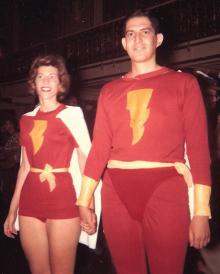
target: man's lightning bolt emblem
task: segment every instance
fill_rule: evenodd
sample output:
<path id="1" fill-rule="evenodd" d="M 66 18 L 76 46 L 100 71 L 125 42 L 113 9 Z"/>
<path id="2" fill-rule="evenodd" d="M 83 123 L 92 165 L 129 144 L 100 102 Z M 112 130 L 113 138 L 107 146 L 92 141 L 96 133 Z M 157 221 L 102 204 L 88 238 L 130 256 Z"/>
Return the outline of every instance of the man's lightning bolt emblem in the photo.
<path id="1" fill-rule="evenodd" d="M 39 150 L 42 145 L 44 140 L 44 136 L 43 135 L 46 130 L 47 126 L 47 121 L 43 120 L 34 120 L 34 126 L 32 130 L 29 135 L 31 136 L 33 147 L 33 151 L 35 155 Z"/>
<path id="2" fill-rule="evenodd" d="M 144 133 L 144 126 L 149 117 L 150 111 L 148 107 L 153 91 L 152 89 L 141 89 L 139 90 L 135 90 L 128 92 L 127 97 L 127 109 L 130 113 L 130 126 L 132 129 L 133 136 L 132 145 L 136 144 L 142 137 Z"/>

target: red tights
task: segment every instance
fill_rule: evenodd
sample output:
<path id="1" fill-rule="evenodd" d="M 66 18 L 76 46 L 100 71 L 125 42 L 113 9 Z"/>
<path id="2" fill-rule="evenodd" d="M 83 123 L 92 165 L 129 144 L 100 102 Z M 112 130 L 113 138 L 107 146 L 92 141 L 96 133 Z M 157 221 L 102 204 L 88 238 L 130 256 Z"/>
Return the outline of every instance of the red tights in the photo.
<path id="1" fill-rule="evenodd" d="M 148 262 L 151 274 L 181 274 L 183 270 L 184 261 L 188 243 L 189 216 L 187 187 L 181 175 L 178 174 L 174 168 L 158 168 L 156 169 L 147 169 L 130 170 L 110 169 L 106 172 L 104 180 L 102 192 L 103 222 L 104 231 L 113 261 L 116 268 L 117 274 L 147 274 L 146 261 L 146 256 Z"/>

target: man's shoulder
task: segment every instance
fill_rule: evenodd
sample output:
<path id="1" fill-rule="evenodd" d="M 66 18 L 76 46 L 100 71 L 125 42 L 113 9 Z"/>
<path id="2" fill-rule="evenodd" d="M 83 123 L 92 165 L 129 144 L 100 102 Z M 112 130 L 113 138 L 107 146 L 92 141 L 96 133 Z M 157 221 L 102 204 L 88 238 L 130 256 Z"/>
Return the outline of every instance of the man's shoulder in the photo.
<path id="1" fill-rule="evenodd" d="M 196 78 L 193 74 L 179 70 L 169 69 L 170 75 L 170 77 L 172 77 L 176 79 L 182 81 L 180 80 L 185 81 L 190 81 L 196 79 Z"/>
<path id="2" fill-rule="evenodd" d="M 115 93 L 116 91 L 118 94 L 118 90 L 120 89 L 122 82 L 123 84 L 123 80 L 122 78 L 119 78 L 112 80 L 108 82 L 103 85 L 100 93 L 103 96 L 107 96 Z"/>
<path id="3" fill-rule="evenodd" d="M 103 85 L 103 89 L 109 89 L 116 86 L 120 85 L 123 81 L 122 77 L 119 78 L 115 79 L 114 79 L 108 82 Z"/>

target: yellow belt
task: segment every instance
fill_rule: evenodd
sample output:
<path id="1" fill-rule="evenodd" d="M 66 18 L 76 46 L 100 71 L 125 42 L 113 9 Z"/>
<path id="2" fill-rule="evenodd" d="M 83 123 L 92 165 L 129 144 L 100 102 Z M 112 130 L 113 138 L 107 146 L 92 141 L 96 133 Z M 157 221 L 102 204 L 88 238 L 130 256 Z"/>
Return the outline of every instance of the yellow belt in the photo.
<path id="1" fill-rule="evenodd" d="M 56 182 L 55 177 L 53 173 L 59 173 L 68 172 L 69 170 L 69 168 L 54 168 L 48 164 L 46 164 L 44 168 L 45 169 L 41 169 L 33 167 L 30 168 L 30 172 L 39 173 L 40 173 L 39 178 L 41 182 L 43 182 L 47 180 L 49 184 L 50 191 L 52 191 L 54 190 L 56 186 Z"/>
<path id="2" fill-rule="evenodd" d="M 193 180 L 192 175 L 190 170 L 185 164 L 180 162 L 170 163 L 155 162 L 145 161 L 128 161 L 130 162 L 125 161 L 113 160 L 109 160 L 108 163 L 107 167 L 110 168 L 132 169 L 151 168 L 170 167 L 175 167 L 175 168 L 179 174 L 181 174 L 184 178 L 185 182 L 187 183 L 188 187 L 191 187 L 193 184 Z"/>

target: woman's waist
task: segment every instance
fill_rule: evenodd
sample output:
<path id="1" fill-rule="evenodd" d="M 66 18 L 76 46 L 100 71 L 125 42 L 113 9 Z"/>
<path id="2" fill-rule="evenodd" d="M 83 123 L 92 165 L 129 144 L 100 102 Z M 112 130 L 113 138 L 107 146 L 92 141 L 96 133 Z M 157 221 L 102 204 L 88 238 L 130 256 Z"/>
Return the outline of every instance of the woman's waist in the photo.
<path id="1" fill-rule="evenodd" d="M 45 164 L 45 166 L 43 167 L 41 167 L 33 165 L 30 168 L 30 172 L 39 173 L 58 173 L 69 172 L 69 167 L 66 166 L 66 167 L 62 165 L 63 166 L 53 166 L 49 164 Z"/>
<path id="2" fill-rule="evenodd" d="M 49 161 L 43 163 L 41 162 L 32 161 L 30 164 L 30 171 L 36 173 L 45 171 L 48 172 L 59 172 L 57 173 L 64 172 L 68 172 L 70 167 L 70 165 L 69 161 L 67 162 L 55 162 L 53 163 Z"/>
<path id="3" fill-rule="evenodd" d="M 49 184 L 50 192 L 51 192 L 56 188 L 57 178 L 59 174 L 63 177 L 64 173 L 69 174 L 69 168 L 67 167 L 54 167 L 48 164 L 45 164 L 44 168 L 41 168 L 33 166 L 30 167 L 30 173 L 28 174 L 37 174 L 39 178 L 40 182 L 45 182 L 46 180 Z"/>

